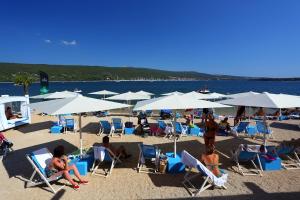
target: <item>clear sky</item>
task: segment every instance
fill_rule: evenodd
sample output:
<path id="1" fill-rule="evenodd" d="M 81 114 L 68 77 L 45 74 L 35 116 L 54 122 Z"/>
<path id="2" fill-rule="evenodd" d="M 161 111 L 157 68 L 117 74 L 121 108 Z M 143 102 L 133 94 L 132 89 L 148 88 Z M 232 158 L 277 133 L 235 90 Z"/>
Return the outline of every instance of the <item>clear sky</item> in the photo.
<path id="1" fill-rule="evenodd" d="M 294 0 L 164 0 L 41 0 L 1 0 L 0 5 L 0 61 L 7 62 L 41 63 L 58 64 L 83 64 L 94 65 L 147 67 L 170 70 L 193 70 L 206 73 L 254 76 L 287 77 L 296 76 L 300 77 L 300 0 Z"/>

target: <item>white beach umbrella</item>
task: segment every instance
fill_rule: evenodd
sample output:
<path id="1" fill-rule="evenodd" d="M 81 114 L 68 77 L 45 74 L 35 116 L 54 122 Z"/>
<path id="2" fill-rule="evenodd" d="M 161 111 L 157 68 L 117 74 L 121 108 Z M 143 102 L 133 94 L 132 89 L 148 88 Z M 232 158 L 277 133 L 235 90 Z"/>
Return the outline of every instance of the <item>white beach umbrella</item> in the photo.
<path id="1" fill-rule="evenodd" d="M 128 102 L 132 100 L 141 100 L 148 99 L 152 98 L 148 95 L 143 94 L 139 94 L 134 92 L 129 91 L 129 92 L 124 93 L 116 95 L 106 98 L 108 100 L 123 100 Z"/>
<path id="2" fill-rule="evenodd" d="M 259 94 L 249 94 L 246 96 L 241 97 L 237 98 L 220 101 L 219 103 L 230 105 L 239 106 L 255 107 L 270 108 L 275 108 L 279 109 L 286 108 L 291 108 L 300 107 L 300 99 L 298 96 L 282 94 L 273 94 L 266 92 Z M 264 119 L 265 125 L 266 123 L 266 115 L 265 113 Z M 265 135 L 264 133 L 264 144 L 266 144 Z"/>
<path id="3" fill-rule="evenodd" d="M 204 99 L 208 100 L 211 99 L 215 99 L 215 98 L 210 96 L 209 94 L 205 94 L 194 91 L 191 92 L 189 92 L 181 95 L 188 98 L 196 99 L 200 100 L 198 99 L 202 99 L 206 100 Z"/>
<path id="4" fill-rule="evenodd" d="M 213 102 L 206 101 L 189 98 L 182 95 L 175 95 L 177 94 L 163 97 L 155 98 L 138 102 L 134 108 L 133 110 L 139 111 L 152 110 L 158 110 L 167 109 L 176 110 L 196 109 L 199 108 L 213 108 L 228 107 L 228 106 Z M 176 158 L 176 137 L 174 140 L 174 155 Z M 176 121 L 176 116 L 175 119 Z"/>
<path id="5" fill-rule="evenodd" d="M 104 99 L 106 95 L 115 95 L 119 94 L 119 93 L 106 90 L 100 90 L 102 91 L 92 92 L 88 94 L 99 95 L 103 95 L 103 97 Z"/>
<path id="6" fill-rule="evenodd" d="M 207 94 L 214 99 L 226 98 L 227 96 L 223 94 L 214 92 L 212 93 Z"/>
<path id="7" fill-rule="evenodd" d="M 138 94 L 151 96 L 155 94 L 148 92 L 141 90 L 135 93 Z"/>
<path id="8" fill-rule="evenodd" d="M 183 95 L 184 93 L 176 91 L 172 92 L 161 94 L 164 96 L 177 95 Z"/>
<path id="9" fill-rule="evenodd" d="M 58 92 L 51 93 L 40 95 L 30 97 L 30 98 L 37 99 L 57 99 L 68 98 L 75 97 L 80 94 L 77 94 L 79 93 L 68 91 L 62 91 Z"/>
<path id="10" fill-rule="evenodd" d="M 108 101 L 91 98 L 82 96 L 83 95 L 79 95 L 75 97 L 60 99 L 41 102 L 29 104 L 29 107 L 33 109 L 34 110 L 52 115 L 73 114 L 75 114 L 73 113 L 79 114 L 79 120 L 80 142 L 80 149 L 82 155 L 82 142 L 81 119 L 81 113 L 88 112 L 104 111 L 107 110 L 118 109 L 128 107 L 131 105 L 124 104 Z"/>
<path id="11" fill-rule="evenodd" d="M 250 95 L 261 94 L 256 92 L 250 91 L 249 92 L 245 92 L 233 94 L 225 95 L 227 98 L 238 98 L 248 96 Z"/>

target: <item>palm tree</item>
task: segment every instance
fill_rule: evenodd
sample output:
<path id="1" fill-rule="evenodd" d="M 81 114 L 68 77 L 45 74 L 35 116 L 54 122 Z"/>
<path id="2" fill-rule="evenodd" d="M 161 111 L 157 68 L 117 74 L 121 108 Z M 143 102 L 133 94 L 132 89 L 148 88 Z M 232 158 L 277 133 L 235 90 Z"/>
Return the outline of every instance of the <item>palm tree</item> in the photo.
<path id="1" fill-rule="evenodd" d="M 26 72 L 21 72 L 17 74 L 16 74 L 14 78 L 14 83 L 18 85 L 22 85 L 23 87 L 24 95 L 28 95 L 29 93 L 29 87 L 34 81 L 34 77 L 30 74 Z"/>

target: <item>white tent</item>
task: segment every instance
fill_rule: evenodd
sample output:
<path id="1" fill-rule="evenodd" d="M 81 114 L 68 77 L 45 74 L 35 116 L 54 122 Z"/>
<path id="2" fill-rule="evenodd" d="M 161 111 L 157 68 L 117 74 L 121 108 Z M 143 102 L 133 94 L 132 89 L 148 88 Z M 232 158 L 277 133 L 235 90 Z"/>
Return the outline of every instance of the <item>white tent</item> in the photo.
<path id="1" fill-rule="evenodd" d="M 100 90 L 102 91 L 92 92 L 88 94 L 99 95 L 103 95 L 103 97 L 104 99 L 106 95 L 116 95 L 120 93 L 118 93 L 106 90 Z"/>
<path id="2" fill-rule="evenodd" d="M 138 102 L 136 105 L 133 110 L 139 111 L 152 110 L 160 110 L 164 109 L 179 110 L 193 109 L 200 108 L 213 108 L 228 107 L 228 106 L 213 102 L 206 101 L 202 100 L 198 100 L 186 97 L 182 95 L 175 95 L 177 94 L 163 97 L 155 98 Z M 176 158 L 176 137 L 174 140 L 174 155 Z"/>
<path id="3" fill-rule="evenodd" d="M 176 91 L 172 92 L 161 94 L 164 96 L 176 95 L 180 95 L 184 94 L 184 93 Z"/>
<path id="4" fill-rule="evenodd" d="M 148 95 L 143 94 L 139 94 L 134 92 L 129 91 L 129 92 L 124 93 L 117 95 L 106 98 L 108 100 L 123 100 L 128 102 L 132 100 L 141 100 L 148 99 L 152 98 Z"/>
<path id="5" fill-rule="evenodd" d="M 205 94 L 193 91 L 191 92 L 186 93 L 181 95 L 188 98 L 197 99 L 204 99 L 208 100 L 211 99 L 215 99 L 215 98 L 210 96 L 209 94 Z"/>
<path id="6" fill-rule="evenodd" d="M 30 98 L 37 99 L 55 99 L 70 98 L 75 97 L 80 94 L 77 94 L 79 93 L 68 91 L 62 91 L 58 92 L 51 93 L 40 95 L 30 97 Z"/>
<path id="7" fill-rule="evenodd" d="M 155 94 L 148 92 L 141 90 L 135 93 L 138 94 L 151 96 Z"/>
<path id="8" fill-rule="evenodd" d="M 96 99 L 82 96 L 83 95 L 79 95 L 75 97 L 60 99 L 41 102 L 29 104 L 29 107 L 33 109 L 34 110 L 52 115 L 56 115 L 69 114 L 78 113 L 79 115 L 79 120 L 80 142 L 80 148 L 82 154 L 82 143 L 81 120 L 81 113 L 88 112 L 92 112 L 109 110 L 122 108 L 129 107 L 130 105 L 101 100 Z"/>
<path id="9" fill-rule="evenodd" d="M 228 98 L 238 98 L 248 96 L 250 95 L 261 94 L 256 92 L 250 91 L 248 92 L 238 93 L 234 94 L 224 95 Z"/>

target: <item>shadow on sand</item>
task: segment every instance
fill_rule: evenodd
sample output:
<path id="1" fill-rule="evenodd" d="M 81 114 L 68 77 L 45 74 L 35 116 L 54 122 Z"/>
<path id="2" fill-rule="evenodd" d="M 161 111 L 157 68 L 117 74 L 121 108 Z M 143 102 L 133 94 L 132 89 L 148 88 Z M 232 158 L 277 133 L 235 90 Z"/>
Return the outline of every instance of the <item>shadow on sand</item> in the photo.
<path id="1" fill-rule="evenodd" d="M 277 122 L 272 122 L 271 124 L 270 122 L 270 127 L 272 128 L 276 128 L 286 130 L 294 131 L 298 131 L 300 130 L 298 125 L 296 124 L 281 123 Z M 300 125 L 300 122 L 299 123 Z"/>
<path id="2" fill-rule="evenodd" d="M 43 130 L 48 129 L 50 132 L 50 129 L 52 125 L 53 121 L 43 121 L 45 122 L 40 122 L 26 125 L 18 127 L 16 129 L 21 132 L 25 134 L 27 133 Z"/>

